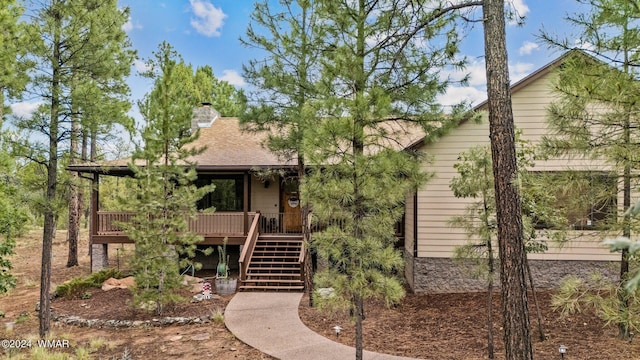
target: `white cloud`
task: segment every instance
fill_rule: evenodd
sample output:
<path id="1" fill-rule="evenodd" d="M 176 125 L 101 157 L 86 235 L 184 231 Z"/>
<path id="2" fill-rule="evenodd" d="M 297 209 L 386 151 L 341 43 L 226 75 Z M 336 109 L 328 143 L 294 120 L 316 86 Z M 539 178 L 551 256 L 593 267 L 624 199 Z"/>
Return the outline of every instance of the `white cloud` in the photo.
<path id="1" fill-rule="evenodd" d="M 223 21 L 227 16 L 222 10 L 221 8 L 217 8 L 207 1 L 195 0 L 189 0 L 195 17 L 191 19 L 191 24 L 196 30 L 199 33 L 209 37 L 218 36 L 222 35 L 220 31 L 223 25 Z"/>
<path id="2" fill-rule="evenodd" d="M 517 15 L 522 16 L 526 16 L 526 14 L 530 11 L 529 7 L 525 4 L 525 0 L 513 0 L 509 1 L 511 7 L 516 11 Z"/>
<path id="3" fill-rule="evenodd" d="M 126 32 L 129 32 L 135 29 L 141 29 L 143 28 L 141 24 L 137 22 L 135 24 L 130 17 L 126 23 L 122 25 L 122 30 Z"/>
<path id="4" fill-rule="evenodd" d="M 512 84 L 531 74 L 534 69 L 534 64 L 530 63 L 518 63 L 514 64 L 510 64 L 509 67 L 510 74 L 509 76 Z"/>
<path id="5" fill-rule="evenodd" d="M 470 86 L 466 87 L 449 87 L 445 94 L 438 96 L 437 101 L 442 105 L 446 107 L 458 104 L 464 101 L 473 105 L 477 105 L 486 99 L 486 90 L 473 87 Z"/>
<path id="6" fill-rule="evenodd" d="M 10 105 L 13 115 L 18 117 L 27 118 L 31 116 L 43 102 L 37 101 L 39 102 L 23 102 L 17 103 Z"/>
<path id="7" fill-rule="evenodd" d="M 223 76 L 219 77 L 221 78 L 219 79 L 227 82 L 232 85 L 237 86 L 243 86 L 245 85 L 245 81 L 243 78 L 237 71 L 233 70 L 223 70 Z"/>
<path id="8" fill-rule="evenodd" d="M 519 49 L 519 54 L 522 55 L 527 55 L 531 54 L 533 50 L 537 50 L 539 47 L 539 45 L 533 42 L 527 41 L 525 41 L 521 47 Z"/>
<path id="9" fill-rule="evenodd" d="M 139 72 L 145 72 L 151 69 L 150 68 L 144 61 L 143 61 L 138 59 L 134 61 L 134 68 Z"/>
<path id="10" fill-rule="evenodd" d="M 464 69 L 460 70 L 450 70 L 441 72 L 441 76 L 442 80 L 448 79 L 452 81 L 458 81 L 462 80 L 466 76 L 468 76 L 468 84 L 472 86 L 477 86 L 486 84 L 486 71 L 485 66 L 483 62 L 474 61 L 470 61 Z"/>

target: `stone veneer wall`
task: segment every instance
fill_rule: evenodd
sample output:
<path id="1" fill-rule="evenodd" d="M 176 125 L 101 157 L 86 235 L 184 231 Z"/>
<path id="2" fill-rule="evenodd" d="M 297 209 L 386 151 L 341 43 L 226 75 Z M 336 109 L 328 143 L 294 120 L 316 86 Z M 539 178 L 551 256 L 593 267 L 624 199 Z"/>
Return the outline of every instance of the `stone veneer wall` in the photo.
<path id="1" fill-rule="evenodd" d="M 451 258 L 431 258 L 413 257 L 411 253 L 405 252 L 406 267 L 405 271 L 409 282 L 413 291 L 417 293 L 426 292 L 450 292 L 473 291 L 484 291 L 486 287 L 486 281 L 471 278 L 465 270 L 466 266 L 457 264 Z M 619 262 L 603 261 L 546 260 L 529 260 L 536 288 L 542 289 L 557 288 L 562 278 L 568 275 L 574 275 L 587 279 L 596 269 L 613 281 L 617 281 L 619 277 Z M 494 285 L 500 286 L 499 279 Z"/>
<path id="2" fill-rule="evenodd" d="M 92 258 L 91 267 L 91 272 L 96 272 L 109 267 L 108 244 L 92 244 L 91 249 L 91 260 Z"/>

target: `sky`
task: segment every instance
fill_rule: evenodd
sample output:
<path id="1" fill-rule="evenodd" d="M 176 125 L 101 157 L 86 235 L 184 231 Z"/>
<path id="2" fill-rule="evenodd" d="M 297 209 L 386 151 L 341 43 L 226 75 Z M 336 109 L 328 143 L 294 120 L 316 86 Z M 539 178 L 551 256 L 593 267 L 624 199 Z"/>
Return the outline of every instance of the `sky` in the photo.
<path id="1" fill-rule="evenodd" d="M 134 104 L 151 88 L 150 80 L 138 76 L 136 72 L 144 70 L 144 63 L 161 42 L 166 41 L 176 49 L 187 63 L 197 66 L 210 65 L 216 77 L 226 81 L 239 88 L 249 89 L 242 76 L 242 65 L 252 59 L 260 59 L 264 55 L 256 50 L 241 45 L 239 38 L 243 37 L 249 23 L 254 1 L 250 0 L 120 0 L 118 5 L 130 7 L 130 20 L 123 26 L 140 58 L 135 64 L 128 82 L 131 88 Z M 537 39 L 541 29 L 564 38 L 571 38 L 571 30 L 564 19 L 569 14 L 574 14 L 579 8 L 575 0 L 511 0 L 512 7 L 521 15 L 526 17 L 523 25 L 509 24 L 507 28 L 507 41 L 510 72 L 510 79 L 515 82 L 557 58 L 561 53 L 557 50 L 550 49 Z M 483 54 L 483 36 L 481 26 L 477 25 L 462 42 L 462 55 L 467 56 L 470 62 L 465 72 L 470 74 L 469 86 L 453 88 L 440 98 L 441 102 L 452 104 L 464 99 L 476 104 L 486 99 L 486 84 Z M 33 103 L 23 102 L 11 105 L 15 114 L 24 115 L 36 107 Z M 135 105 L 131 115 L 140 120 Z M 454 79 L 462 74 L 450 74 Z M 270 0 L 275 4 L 278 0 Z"/>

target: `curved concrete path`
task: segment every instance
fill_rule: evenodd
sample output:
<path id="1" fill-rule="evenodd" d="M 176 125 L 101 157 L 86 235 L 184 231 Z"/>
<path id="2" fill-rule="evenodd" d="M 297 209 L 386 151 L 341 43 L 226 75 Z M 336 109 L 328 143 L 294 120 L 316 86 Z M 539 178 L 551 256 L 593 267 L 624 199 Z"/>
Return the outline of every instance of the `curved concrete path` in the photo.
<path id="1" fill-rule="evenodd" d="M 234 296 L 225 309 L 225 325 L 238 339 L 255 348 L 274 357 L 284 360 L 311 360 L 344 359 L 349 360 L 355 358 L 355 349 L 328 339 L 312 331 L 303 324 L 298 315 L 298 307 L 302 297 L 302 293 L 239 292 Z M 408 360 L 412 358 L 401 357 L 364 351 L 364 359 L 371 360 Z"/>

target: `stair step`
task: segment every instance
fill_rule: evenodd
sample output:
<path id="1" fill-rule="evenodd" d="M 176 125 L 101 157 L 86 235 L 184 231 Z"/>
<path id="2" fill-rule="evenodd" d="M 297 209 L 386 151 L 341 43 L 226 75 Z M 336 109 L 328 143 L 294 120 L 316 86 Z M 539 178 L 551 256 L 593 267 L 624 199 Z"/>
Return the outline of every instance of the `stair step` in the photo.
<path id="1" fill-rule="evenodd" d="M 270 284 L 268 283 L 280 284 L 284 283 L 285 284 L 303 284 L 302 280 L 288 279 L 247 279 L 241 282 L 244 284 L 248 283 L 261 284 Z"/>
<path id="2" fill-rule="evenodd" d="M 302 280 L 301 274 L 272 274 L 264 273 L 262 274 L 247 274 L 246 282 L 250 282 L 254 280 L 274 280 L 291 281 L 295 281 Z"/>
<path id="3" fill-rule="evenodd" d="M 276 271 L 295 271 L 299 272 L 300 271 L 300 267 L 298 266 L 296 267 L 250 267 L 247 269 L 247 273 L 254 273 L 256 272 L 261 273 L 265 271 L 273 272 Z"/>
<path id="4" fill-rule="evenodd" d="M 243 285 L 239 287 L 239 290 L 253 290 L 274 291 L 280 290 L 287 291 L 300 291 L 304 290 L 304 286 L 302 285 L 290 286 L 263 286 L 247 285 Z"/>
<path id="5" fill-rule="evenodd" d="M 298 234 L 286 235 L 281 234 L 273 235 L 268 235 L 261 234 L 258 238 L 252 253 L 246 275 L 248 277 L 239 285 L 239 290 L 252 291 L 302 291 L 304 287 L 299 259 L 303 245 L 302 236 Z"/>

